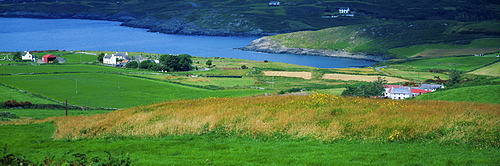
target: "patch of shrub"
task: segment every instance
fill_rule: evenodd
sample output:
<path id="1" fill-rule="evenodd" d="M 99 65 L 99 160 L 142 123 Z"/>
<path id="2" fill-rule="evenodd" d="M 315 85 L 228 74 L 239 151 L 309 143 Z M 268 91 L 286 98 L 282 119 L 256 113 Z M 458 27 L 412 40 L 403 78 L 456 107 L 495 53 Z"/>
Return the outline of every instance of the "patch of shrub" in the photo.
<path id="1" fill-rule="evenodd" d="M 32 103 L 28 101 L 23 102 L 19 102 L 15 100 L 8 100 L 4 102 L 5 105 L 9 107 L 17 107 L 21 106 L 22 107 L 32 105 Z"/>
<path id="2" fill-rule="evenodd" d="M 7 118 L 15 118 L 13 119 L 18 118 L 20 118 L 18 116 L 12 113 L 7 111 L 2 111 L 4 112 L 0 112 L 0 117 Z"/>
<path id="3" fill-rule="evenodd" d="M 282 90 L 279 92 L 277 93 L 281 94 L 290 93 L 299 92 L 303 90 L 303 88 L 290 88 L 292 89 Z"/>
<path id="4" fill-rule="evenodd" d="M 63 165 L 80 166 L 93 165 L 116 166 L 128 166 L 132 165 L 132 160 L 128 154 L 124 154 L 116 155 L 106 151 L 107 155 L 106 157 L 88 157 L 88 155 L 81 153 L 75 153 L 71 154 L 67 153 L 65 154 L 59 159 L 52 155 L 47 155 L 44 160 L 40 162 L 32 161 L 28 159 L 23 155 L 8 154 L 0 157 L 0 165 L 12 166 L 17 165 Z"/>

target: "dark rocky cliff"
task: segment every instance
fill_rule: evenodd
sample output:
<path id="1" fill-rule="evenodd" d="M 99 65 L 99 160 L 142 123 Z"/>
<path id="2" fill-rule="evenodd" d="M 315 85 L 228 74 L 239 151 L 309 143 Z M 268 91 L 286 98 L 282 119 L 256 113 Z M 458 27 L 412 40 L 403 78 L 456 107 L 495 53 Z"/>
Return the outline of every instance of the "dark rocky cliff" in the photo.
<path id="1" fill-rule="evenodd" d="M 321 56 L 334 57 L 345 58 L 360 59 L 380 62 L 385 60 L 381 57 L 373 56 L 362 54 L 356 54 L 348 52 L 344 50 L 323 50 L 303 48 L 289 48 L 280 44 L 280 42 L 272 39 L 268 37 L 263 37 L 253 41 L 247 46 L 240 48 L 236 48 L 242 50 L 262 52 L 268 53 L 283 54 L 309 55 L 312 56 Z"/>

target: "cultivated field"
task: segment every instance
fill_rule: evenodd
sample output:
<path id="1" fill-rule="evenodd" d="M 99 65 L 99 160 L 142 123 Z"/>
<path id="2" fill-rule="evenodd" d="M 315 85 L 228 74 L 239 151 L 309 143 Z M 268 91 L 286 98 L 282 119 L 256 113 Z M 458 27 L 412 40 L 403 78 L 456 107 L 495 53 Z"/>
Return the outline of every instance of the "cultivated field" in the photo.
<path id="1" fill-rule="evenodd" d="M 371 82 L 375 80 L 377 80 L 378 77 L 381 77 L 388 81 L 388 83 L 396 83 L 401 82 L 405 82 L 409 81 L 404 79 L 392 77 L 376 76 L 357 75 L 341 74 L 324 74 L 322 78 L 325 79 L 346 80 L 344 81 L 360 81 Z"/>
<path id="2" fill-rule="evenodd" d="M 310 72 L 296 72 L 278 71 L 263 71 L 264 75 L 269 76 L 276 76 L 291 77 L 295 77 L 307 79 L 311 79 L 312 77 L 312 73 Z"/>
<path id="3" fill-rule="evenodd" d="M 484 75 L 491 76 L 500 77 L 500 62 L 498 62 L 491 65 L 487 66 L 483 68 L 481 68 L 472 72 L 470 72 L 471 74 Z"/>
<path id="4" fill-rule="evenodd" d="M 500 51 L 500 48 L 467 48 L 463 49 L 434 49 L 425 51 L 418 54 L 414 55 L 414 57 L 420 56 L 425 57 L 441 57 L 459 55 L 469 55 L 480 54 L 484 54 L 497 51 Z"/>
<path id="5" fill-rule="evenodd" d="M 477 56 L 455 57 L 440 58 L 432 59 L 427 59 L 414 61 L 403 63 L 398 65 L 408 66 L 413 67 L 419 69 L 454 69 L 464 71 L 470 71 L 478 68 L 493 62 L 500 60 L 500 58 L 496 57 L 492 55 L 486 56 Z"/>

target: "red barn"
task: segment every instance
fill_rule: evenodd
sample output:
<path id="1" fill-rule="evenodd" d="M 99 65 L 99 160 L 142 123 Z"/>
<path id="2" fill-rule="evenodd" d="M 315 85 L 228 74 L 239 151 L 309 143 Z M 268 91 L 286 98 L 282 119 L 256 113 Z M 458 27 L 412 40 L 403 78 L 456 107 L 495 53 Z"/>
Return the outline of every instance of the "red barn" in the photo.
<path id="1" fill-rule="evenodd" d="M 52 63 L 57 57 L 51 54 L 48 54 L 42 57 L 42 58 L 45 63 Z"/>

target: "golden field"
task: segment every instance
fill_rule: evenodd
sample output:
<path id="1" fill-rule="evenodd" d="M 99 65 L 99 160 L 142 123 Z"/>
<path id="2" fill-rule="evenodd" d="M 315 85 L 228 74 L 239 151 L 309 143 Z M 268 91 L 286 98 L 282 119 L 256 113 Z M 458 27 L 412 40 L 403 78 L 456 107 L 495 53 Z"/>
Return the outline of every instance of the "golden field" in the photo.
<path id="1" fill-rule="evenodd" d="M 206 99 L 173 101 L 152 105 L 119 110 L 106 114 L 90 116 L 62 117 L 49 118 L 43 121 L 53 121 L 57 128 L 54 135 L 54 139 L 74 139 L 120 137 L 160 137 L 168 135 L 175 135 L 217 133 L 215 134 L 255 137 L 271 137 L 304 138 L 327 141 L 343 139 L 358 139 L 372 141 L 397 141 L 414 140 L 477 144 L 499 147 L 500 119 L 500 105 L 460 102 L 398 100 L 374 99 L 343 97 L 321 94 L 316 94 L 305 96 L 270 96 L 235 98 L 210 98 Z"/>
<path id="2" fill-rule="evenodd" d="M 322 78 L 325 79 L 334 79 L 348 81 L 352 80 L 355 81 L 363 81 L 370 82 L 374 81 L 378 79 L 378 77 L 381 77 L 388 81 L 388 83 L 396 83 L 401 82 L 405 82 L 409 81 L 404 79 L 392 77 L 376 76 L 357 75 L 343 74 L 324 74 Z"/>

